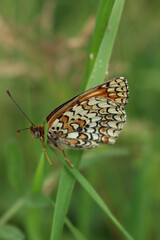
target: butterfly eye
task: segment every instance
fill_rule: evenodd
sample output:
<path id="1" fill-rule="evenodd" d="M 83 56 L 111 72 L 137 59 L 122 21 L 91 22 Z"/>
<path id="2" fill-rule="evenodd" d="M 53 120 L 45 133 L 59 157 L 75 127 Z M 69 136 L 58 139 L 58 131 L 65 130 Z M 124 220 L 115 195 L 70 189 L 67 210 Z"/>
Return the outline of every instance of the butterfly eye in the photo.
<path id="1" fill-rule="evenodd" d="M 40 136 L 40 131 L 37 129 L 36 128 L 34 134 L 36 138 L 39 138 Z"/>

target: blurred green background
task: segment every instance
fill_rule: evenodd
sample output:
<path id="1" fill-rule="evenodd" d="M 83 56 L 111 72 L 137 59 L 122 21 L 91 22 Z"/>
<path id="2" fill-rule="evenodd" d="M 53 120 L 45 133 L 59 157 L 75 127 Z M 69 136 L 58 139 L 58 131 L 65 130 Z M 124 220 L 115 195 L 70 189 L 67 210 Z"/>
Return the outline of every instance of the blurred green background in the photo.
<path id="1" fill-rule="evenodd" d="M 0 102 L 1 129 L 0 142 L 0 215 L 4 214 L 23 193 L 27 194 L 27 189 L 29 189 L 42 151 L 41 143 L 31 138 L 29 130 L 16 136 L 16 130 L 31 126 L 7 96 L 5 89 L 8 88 L 18 103 L 35 124 L 41 124 L 47 115 L 55 108 L 80 92 L 81 81 L 83 77 L 93 31 L 98 2 L 97 0 L 68 1 L 62 0 L 57 1 L 49 0 L 0 0 L 0 83 L 1 87 Z M 84 153 L 82 162 L 100 152 L 105 154 L 83 170 L 83 173 L 108 205 L 117 218 L 136 239 L 159 239 L 160 233 L 159 227 L 160 215 L 160 153 L 159 149 L 160 139 L 160 129 L 159 125 L 160 119 L 159 109 L 160 95 L 160 72 L 159 68 L 160 58 L 159 12 L 160 4 L 159 0 L 149 1 L 126 1 L 114 47 L 110 64 L 108 79 L 124 75 L 128 80 L 130 92 L 129 104 L 126 106 L 127 122 L 115 145 L 102 147 L 98 149 Z M 81 187 L 77 184 L 73 193 L 68 216 L 79 230 L 89 239 L 123 239 L 117 228 L 108 219 L 95 203 L 91 200 Z M 30 226 L 28 210 L 22 209 L 12 217 L 9 223 L 15 225 L 30 239 L 49 239 L 52 216 L 51 208 L 47 206 L 42 208 L 40 204 L 38 215 L 39 221 L 39 238 L 33 237 Z M 62 164 L 47 147 L 48 154 L 53 162 L 53 168 L 46 164 L 46 178 L 43 188 L 43 192 L 55 199 L 58 181 L 58 174 Z M 74 239 L 70 234 L 67 228 L 64 228 L 62 239 Z"/>

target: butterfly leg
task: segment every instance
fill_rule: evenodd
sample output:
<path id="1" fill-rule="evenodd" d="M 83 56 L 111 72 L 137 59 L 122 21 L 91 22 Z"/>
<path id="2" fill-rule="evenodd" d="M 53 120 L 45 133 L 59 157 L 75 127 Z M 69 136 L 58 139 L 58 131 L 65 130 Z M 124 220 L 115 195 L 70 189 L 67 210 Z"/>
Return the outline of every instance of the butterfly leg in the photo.
<path id="1" fill-rule="evenodd" d="M 72 169 L 74 167 L 70 161 L 68 160 L 66 155 L 64 149 L 58 146 L 56 147 L 60 150 L 61 150 L 65 158 L 65 159 L 67 162 L 71 167 Z"/>
<path id="2" fill-rule="evenodd" d="M 41 135 L 40 139 L 42 143 L 43 149 L 47 159 L 50 165 L 52 166 L 52 164 L 48 156 L 45 148 L 43 143 L 43 139 Z"/>

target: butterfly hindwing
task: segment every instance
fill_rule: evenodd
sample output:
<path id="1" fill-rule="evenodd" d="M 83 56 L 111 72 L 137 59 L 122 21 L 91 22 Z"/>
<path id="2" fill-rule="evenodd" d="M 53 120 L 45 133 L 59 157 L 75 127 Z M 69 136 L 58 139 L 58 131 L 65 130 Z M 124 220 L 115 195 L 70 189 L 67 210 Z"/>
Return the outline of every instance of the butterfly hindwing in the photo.
<path id="1" fill-rule="evenodd" d="M 124 124 L 126 120 L 126 115 L 123 106 L 127 103 L 128 95 L 128 88 L 126 79 L 122 78 L 116 78 L 91 89 L 90 89 L 67 102 L 67 106 L 65 110 L 65 104 L 62 105 L 62 109 L 59 107 L 57 111 L 55 109 L 54 111 L 57 116 L 51 124 L 50 122 L 50 127 L 48 130 L 48 137 L 57 141 L 56 144 L 59 146 L 66 146 L 74 148 L 78 148 L 89 149 L 97 147 L 99 144 L 106 143 L 113 144 Z"/>

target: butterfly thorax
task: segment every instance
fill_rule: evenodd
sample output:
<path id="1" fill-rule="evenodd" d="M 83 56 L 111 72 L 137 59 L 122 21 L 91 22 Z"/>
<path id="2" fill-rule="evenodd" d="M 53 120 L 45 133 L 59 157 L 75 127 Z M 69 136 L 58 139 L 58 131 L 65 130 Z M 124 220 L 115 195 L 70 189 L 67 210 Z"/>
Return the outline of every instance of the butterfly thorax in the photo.
<path id="1" fill-rule="evenodd" d="M 32 136 L 39 139 L 42 137 L 44 137 L 44 125 L 43 124 L 38 126 L 33 126 L 33 125 L 30 127 L 30 131 Z"/>
<path id="2" fill-rule="evenodd" d="M 33 124 L 30 128 L 30 131 L 32 136 L 38 139 L 41 139 L 43 142 L 44 138 L 44 124 L 37 126 L 33 126 Z M 47 134 L 47 144 L 52 147 L 57 147 L 58 145 L 57 139 L 58 135 L 58 131 L 56 134 L 55 132 L 51 134 L 53 135 L 51 136 Z"/>

